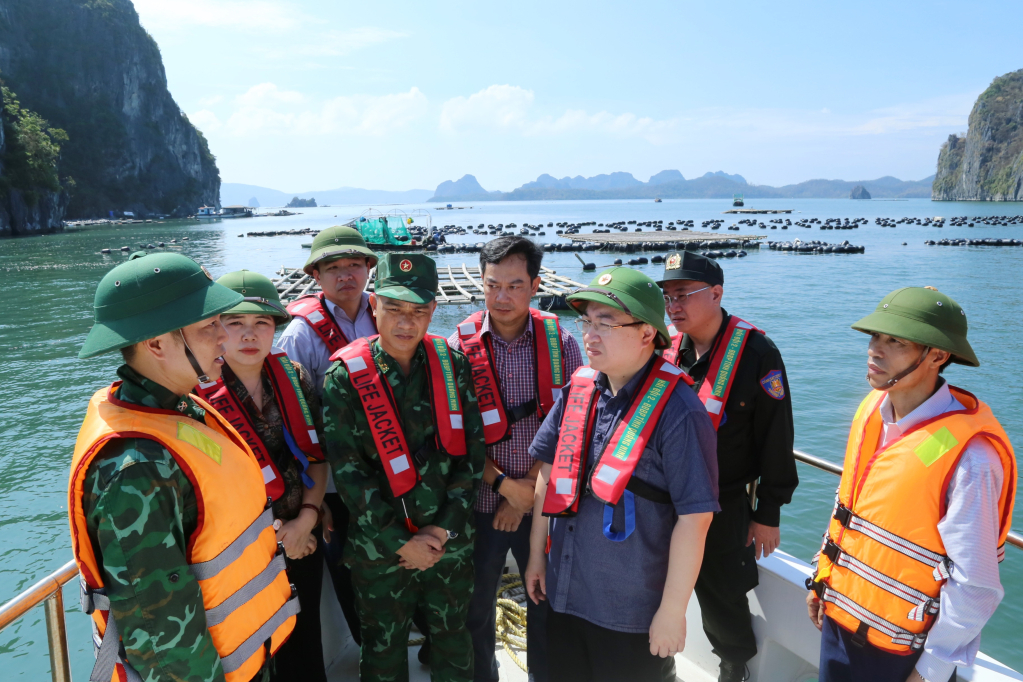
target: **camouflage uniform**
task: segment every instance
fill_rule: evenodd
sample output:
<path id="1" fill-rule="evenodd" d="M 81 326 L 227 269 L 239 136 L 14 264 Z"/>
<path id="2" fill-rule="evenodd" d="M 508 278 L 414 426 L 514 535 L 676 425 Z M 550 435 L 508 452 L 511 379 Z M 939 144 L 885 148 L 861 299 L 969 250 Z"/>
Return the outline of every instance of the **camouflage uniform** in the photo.
<path id="1" fill-rule="evenodd" d="M 430 664 L 434 682 L 472 680 L 472 645 L 465 623 L 474 581 L 472 558 L 474 529 L 472 510 L 485 461 L 486 447 L 468 361 L 461 353 L 451 351 L 461 396 L 467 456 L 454 458 L 439 453 L 434 446 L 435 431 L 424 348 L 420 344 L 406 378 L 395 361 L 374 340 L 370 346 L 377 366 L 390 386 L 410 450 L 414 453 L 427 444 L 426 463 L 418 468 L 422 480 L 404 498 L 409 517 L 418 528 L 433 524 L 459 534 L 447 542 L 443 559 L 426 572 L 399 567 L 397 551 L 410 537 L 402 504 L 392 496 L 359 397 L 352 387 L 345 363 L 336 362 L 326 375 L 324 398 L 324 441 L 336 484 L 352 515 L 344 561 L 351 569 L 363 634 L 360 670 L 363 682 L 408 680 L 407 639 L 413 613 L 417 606 L 425 613 L 432 645 Z"/>
<path id="2" fill-rule="evenodd" d="M 110 599 L 111 613 L 121 631 L 127 659 L 144 680 L 177 680 L 221 682 L 224 678 L 220 659 L 207 628 L 201 589 L 187 564 L 186 543 L 196 530 L 198 513 L 194 488 L 169 451 L 153 440 L 138 438 L 116 439 L 106 444 L 87 470 L 83 503 L 90 539 L 104 572 L 103 579 Z M 175 411 L 203 423 L 205 412 L 186 397 L 179 397 L 125 365 L 117 371 L 123 381 L 115 396 L 123 401 L 147 407 Z"/>

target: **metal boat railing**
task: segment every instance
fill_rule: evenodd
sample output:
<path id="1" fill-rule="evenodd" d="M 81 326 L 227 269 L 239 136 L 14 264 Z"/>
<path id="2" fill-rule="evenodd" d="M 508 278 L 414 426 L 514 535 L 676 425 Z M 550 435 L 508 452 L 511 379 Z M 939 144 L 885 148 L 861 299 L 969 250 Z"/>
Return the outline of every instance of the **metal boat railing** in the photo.
<path id="1" fill-rule="evenodd" d="M 37 605 L 44 602 L 47 637 L 53 682 L 71 682 L 69 658 L 65 626 L 64 607 L 62 587 L 78 576 L 78 569 L 75 561 L 71 561 L 0 607 L 0 630 L 4 629 Z M 799 461 L 821 470 L 841 476 L 842 466 L 799 450 L 794 450 L 795 458 Z M 1007 538 L 1007 543 L 1023 550 L 1023 535 L 1010 532 Z"/>

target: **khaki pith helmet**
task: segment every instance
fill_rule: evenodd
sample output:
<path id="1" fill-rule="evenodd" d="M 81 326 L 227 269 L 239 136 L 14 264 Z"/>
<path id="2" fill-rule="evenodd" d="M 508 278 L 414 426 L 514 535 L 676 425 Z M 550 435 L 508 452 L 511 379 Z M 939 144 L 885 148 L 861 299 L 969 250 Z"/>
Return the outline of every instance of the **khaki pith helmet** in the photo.
<path id="1" fill-rule="evenodd" d="M 334 226 L 324 230 L 315 237 L 312 243 L 310 255 L 303 269 L 308 275 L 312 276 L 313 268 L 318 264 L 348 257 L 365 257 L 369 259 L 369 268 L 375 267 L 378 260 L 377 255 L 369 249 L 362 235 L 354 228 L 342 226 Z"/>
<path id="2" fill-rule="evenodd" d="M 892 292 L 883 298 L 874 312 L 853 324 L 852 328 L 868 334 L 876 333 L 885 334 L 949 352 L 956 363 L 977 367 L 980 363 L 967 339 L 968 324 L 965 312 L 958 303 L 948 296 L 930 287 L 907 287 Z"/>
<path id="3" fill-rule="evenodd" d="M 94 301 L 94 323 L 79 354 L 82 359 L 130 346 L 220 314 L 241 302 L 244 296 L 214 282 L 207 269 L 181 254 L 171 253 L 146 254 L 138 251 L 126 262 L 115 267 L 103 277 L 97 288 Z"/>

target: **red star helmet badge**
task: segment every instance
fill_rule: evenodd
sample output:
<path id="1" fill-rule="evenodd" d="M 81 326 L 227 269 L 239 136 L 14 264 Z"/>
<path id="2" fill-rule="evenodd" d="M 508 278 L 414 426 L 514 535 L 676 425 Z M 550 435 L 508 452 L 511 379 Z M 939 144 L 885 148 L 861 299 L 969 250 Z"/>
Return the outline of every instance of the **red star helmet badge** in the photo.
<path id="1" fill-rule="evenodd" d="M 408 272 L 412 270 L 413 266 L 411 261 L 407 259 L 400 261 L 399 268 L 404 272 Z"/>

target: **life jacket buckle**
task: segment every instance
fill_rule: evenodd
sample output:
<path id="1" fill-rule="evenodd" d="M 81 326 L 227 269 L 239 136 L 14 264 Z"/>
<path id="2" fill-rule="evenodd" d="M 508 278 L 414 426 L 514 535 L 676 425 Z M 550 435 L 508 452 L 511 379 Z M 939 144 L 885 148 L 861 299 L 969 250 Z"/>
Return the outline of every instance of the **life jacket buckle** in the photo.
<path id="1" fill-rule="evenodd" d="M 840 504 L 838 504 L 833 515 L 834 519 L 838 520 L 843 527 L 848 528 L 850 522 L 853 514 L 850 509 L 847 508 Z"/>
<path id="2" fill-rule="evenodd" d="M 859 648 L 863 648 L 867 643 L 867 636 L 869 629 L 869 625 L 865 622 L 861 621 L 856 631 L 853 635 L 851 640 L 853 645 Z"/>
<path id="3" fill-rule="evenodd" d="M 831 562 L 837 564 L 842 551 L 840 547 L 829 538 L 821 551 Z"/>

